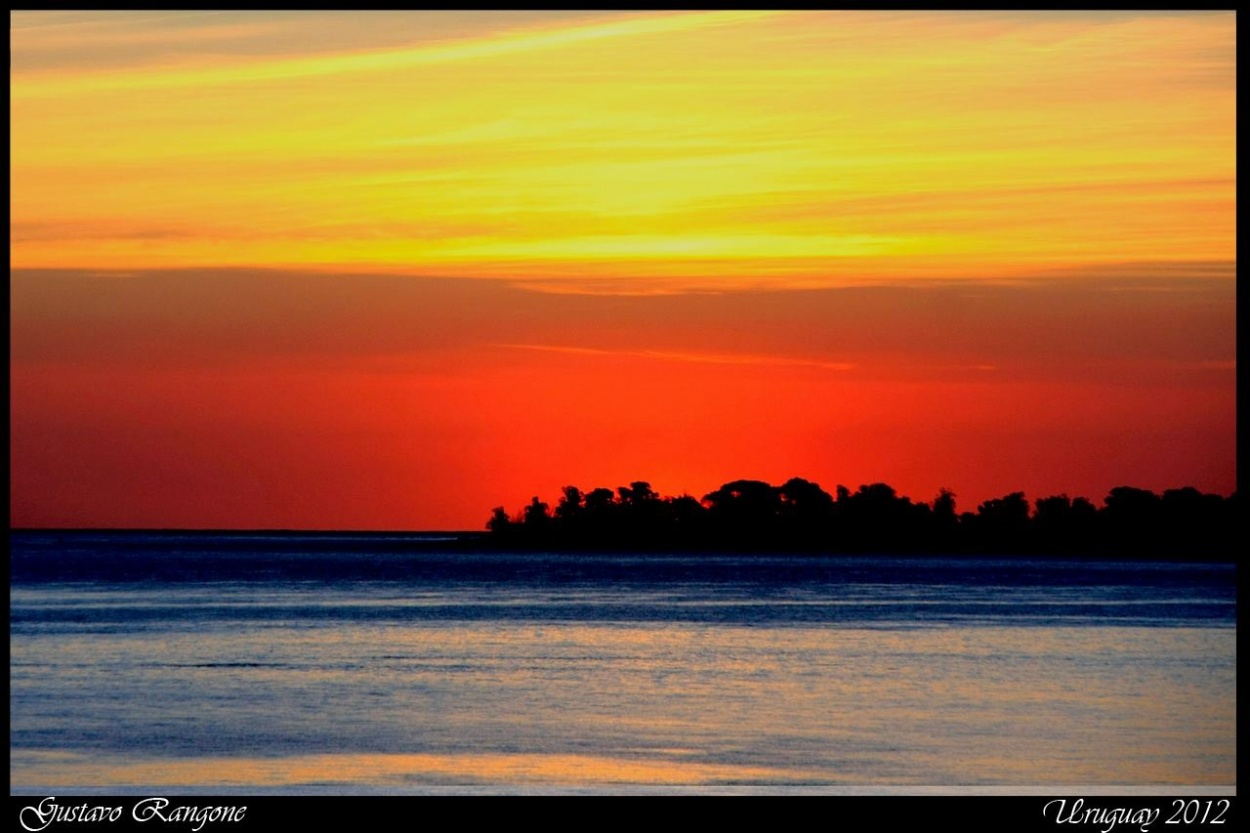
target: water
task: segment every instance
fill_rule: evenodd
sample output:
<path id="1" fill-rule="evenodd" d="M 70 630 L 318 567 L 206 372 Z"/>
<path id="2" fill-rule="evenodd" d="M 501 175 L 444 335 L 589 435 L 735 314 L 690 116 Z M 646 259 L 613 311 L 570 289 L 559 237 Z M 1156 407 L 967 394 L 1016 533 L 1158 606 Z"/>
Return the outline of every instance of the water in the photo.
<path id="1" fill-rule="evenodd" d="M 177 788 L 402 792 L 452 786 L 485 788 L 764 785 L 1235 785 L 1235 570 L 1229 565 L 938 558 L 595 556 L 451 553 L 445 541 L 370 535 L 254 535 L 119 533 L 13 533 L 11 582 L 11 791 Z"/>

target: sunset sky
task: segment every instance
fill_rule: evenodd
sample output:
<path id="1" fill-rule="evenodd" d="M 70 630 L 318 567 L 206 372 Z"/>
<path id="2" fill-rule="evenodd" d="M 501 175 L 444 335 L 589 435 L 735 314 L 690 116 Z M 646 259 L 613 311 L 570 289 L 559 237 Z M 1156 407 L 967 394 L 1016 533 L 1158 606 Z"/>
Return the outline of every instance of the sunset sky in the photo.
<path id="1" fill-rule="evenodd" d="M 11 522 L 13 526 L 367 529 L 481 529 L 494 506 L 556 499 L 562 485 L 615 487 L 642 478 L 663 494 L 705 494 L 730 479 L 807 477 L 827 488 L 883 481 L 920 501 L 950 487 L 962 511 L 1011 491 L 1103 497 L 1112 486 L 1235 490 L 1236 24 L 1234 13 L 810 12 L 13 12 L 11 18 Z"/>

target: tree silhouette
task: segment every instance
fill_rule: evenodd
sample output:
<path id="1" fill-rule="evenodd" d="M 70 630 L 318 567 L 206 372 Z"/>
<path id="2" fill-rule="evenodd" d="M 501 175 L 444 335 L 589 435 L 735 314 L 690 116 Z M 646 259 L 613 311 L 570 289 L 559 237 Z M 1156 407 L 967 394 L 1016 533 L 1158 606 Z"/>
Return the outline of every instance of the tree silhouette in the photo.
<path id="1" fill-rule="evenodd" d="M 1013 492 L 1001 498 L 986 501 L 979 506 L 975 522 L 973 538 L 981 549 L 997 550 L 1009 549 L 1017 542 L 1026 540 L 1029 527 L 1030 506 L 1023 492 Z"/>
<path id="2" fill-rule="evenodd" d="M 563 495 L 555 511 L 555 517 L 566 521 L 579 517 L 582 512 L 583 495 L 580 489 L 575 486 L 566 486 L 563 491 Z"/>
<path id="3" fill-rule="evenodd" d="M 552 519 L 549 513 L 549 506 L 534 495 L 530 504 L 525 507 L 523 514 L 523 523 L 527 534 L 534 536 L 535 540 L 544 540 L 550 531 Z"/>
<path id="4" fill-rule="evenodd" d="M 1085 498 L 1063 494 L 1040 498 L 1031 507 L 1023 491 L 982 502 L 975 512 L 957 513 L 954 493 L 943 487 L 930 503 L 914 502 L 885 483 L 862 484 L 855 493 L 838 484 L 833 497 L 815 483 L 795 476 L 780 486 L 749 479 L 729 481 L 698 500 L 689 495 L 662 498 L 647 481 L 637 480 L 614 490 L 600 487 L 584 492 L 574 485 L 564 487 L 554 513 L 537 495 L 514 517 L 496 506 L 486 525 L 491 543 L 503 547 L 575 550 L 695 550 L 836 553 L 1043 553 L 1107 557 L 1232 558 L 1240 522 L 1240 499 L 1236 493 L 1227 499 L 1186 486 L 1159 494 L 1123 485 L 1110 490 L 1100 510 Z"/>
<path id="5" fill-rule="evenodd" d="M 489 531 L 495 534 L 507 534 L 510 530 L 512 523 L 502 505 L 494 508 L 492 515 L 486 526 Z"/>

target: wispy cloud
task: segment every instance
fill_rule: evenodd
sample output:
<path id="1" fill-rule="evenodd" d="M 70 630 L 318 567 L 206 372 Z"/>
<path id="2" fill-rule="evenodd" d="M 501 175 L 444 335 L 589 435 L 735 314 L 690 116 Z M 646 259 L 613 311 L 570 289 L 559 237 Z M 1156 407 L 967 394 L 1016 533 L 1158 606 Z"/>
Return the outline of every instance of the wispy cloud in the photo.
<path id="1" fill-rule="evenodd" d="M 158 73 L 147 71 L 106 73 L 58 78 L 31 79 L 12 87 L 14 97 L 41 97 L 115 90 L 134 90 L 224 85 L 305 78 L 363 72 L 384 72 L 549 49 L 597 41 L 667 33 L 732 24 L 739 24 L 770 16 L 775 12 L 728 11 L 643 14 L 601 23 L 528 29 L 480 38 L 468 38 L 447 43 L 418 44 L 402 48 L 367 50 L 342 54 L 255 60 L 223 66 L 174 68 Z"/>
<path id="2" fill-rule="evenodd" d="M 569 346 L 529 344 L 498 344 L 493 346 L 514 349 L 540 351 L 589 356 L 620 356 L 668 361 L 734 365 L 802 367 L 809 367 L 837 371 L 855 370 L 856 364 L 848 362 L 834 362 L 775 356 L 722 353 L 703 353 L 656 350 L 633 350 L 593 348 Z"/>
<path id="3" fill-rule="evenodd" d="M 604 284 L 634 292 L 810 286 L 959 278 L 994 279 L 1098 263 L 1236 261 L 1235 15 L 1223 14 L 722 12 L 610 13 L 234 13 L 207 15 L 17 15 L 12 33 L 11 215 L 22 228 L 43 230 L 12 241 L 15 265 L 93 268 L 212 264 L 405 269 L 418 274 Z M 173 217 L 189 234 L 158 239 L 133 230 L 168 227 Z M 118 230 L 83 238 L 82 228 Z"/>

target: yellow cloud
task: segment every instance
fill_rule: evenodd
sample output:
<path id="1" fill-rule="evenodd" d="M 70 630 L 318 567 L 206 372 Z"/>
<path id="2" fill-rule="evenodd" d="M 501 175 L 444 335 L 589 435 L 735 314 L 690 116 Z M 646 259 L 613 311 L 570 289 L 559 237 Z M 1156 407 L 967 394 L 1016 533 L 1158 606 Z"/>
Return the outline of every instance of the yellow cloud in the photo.
<path id="1" fill-rule="evenodd" d="M 270 21 L 246 16 L 147 20 L 144 38 L 158 39 L 164 25 L 195 46 L 198 30 L 208 39 L 192 64 L 163 53 L 140 68 L 91 45 L 92 27 L 69 27 L 59 43 L 79 43 L 76 61 L 11 76 L 11 257 L 14 265 L 129 269 L 184 264 L 314 265 L 324 268 L 387 267 L 416 273 L 621 280 L 627 278 L 807 285 L 925 276 L 974 277 L 1093 263 L 1235 261 L 1235 18 L 1234 14 L 812 13 L 697 12 L 614 15 L 502 27 L 490 14 L 444 17 L 432 31 L 454 33 L 398 48 L 379 17 L 319 17 L 317 48 L 301 55 Z M 25 55 L 42 29 L 19 25 L 10 31 L 14 55 Z M 323 38 L 327 27 L 352 22 L 360 26 L 337 52 Z M 235 31 L 248 49 L 227 50 Z"/>

